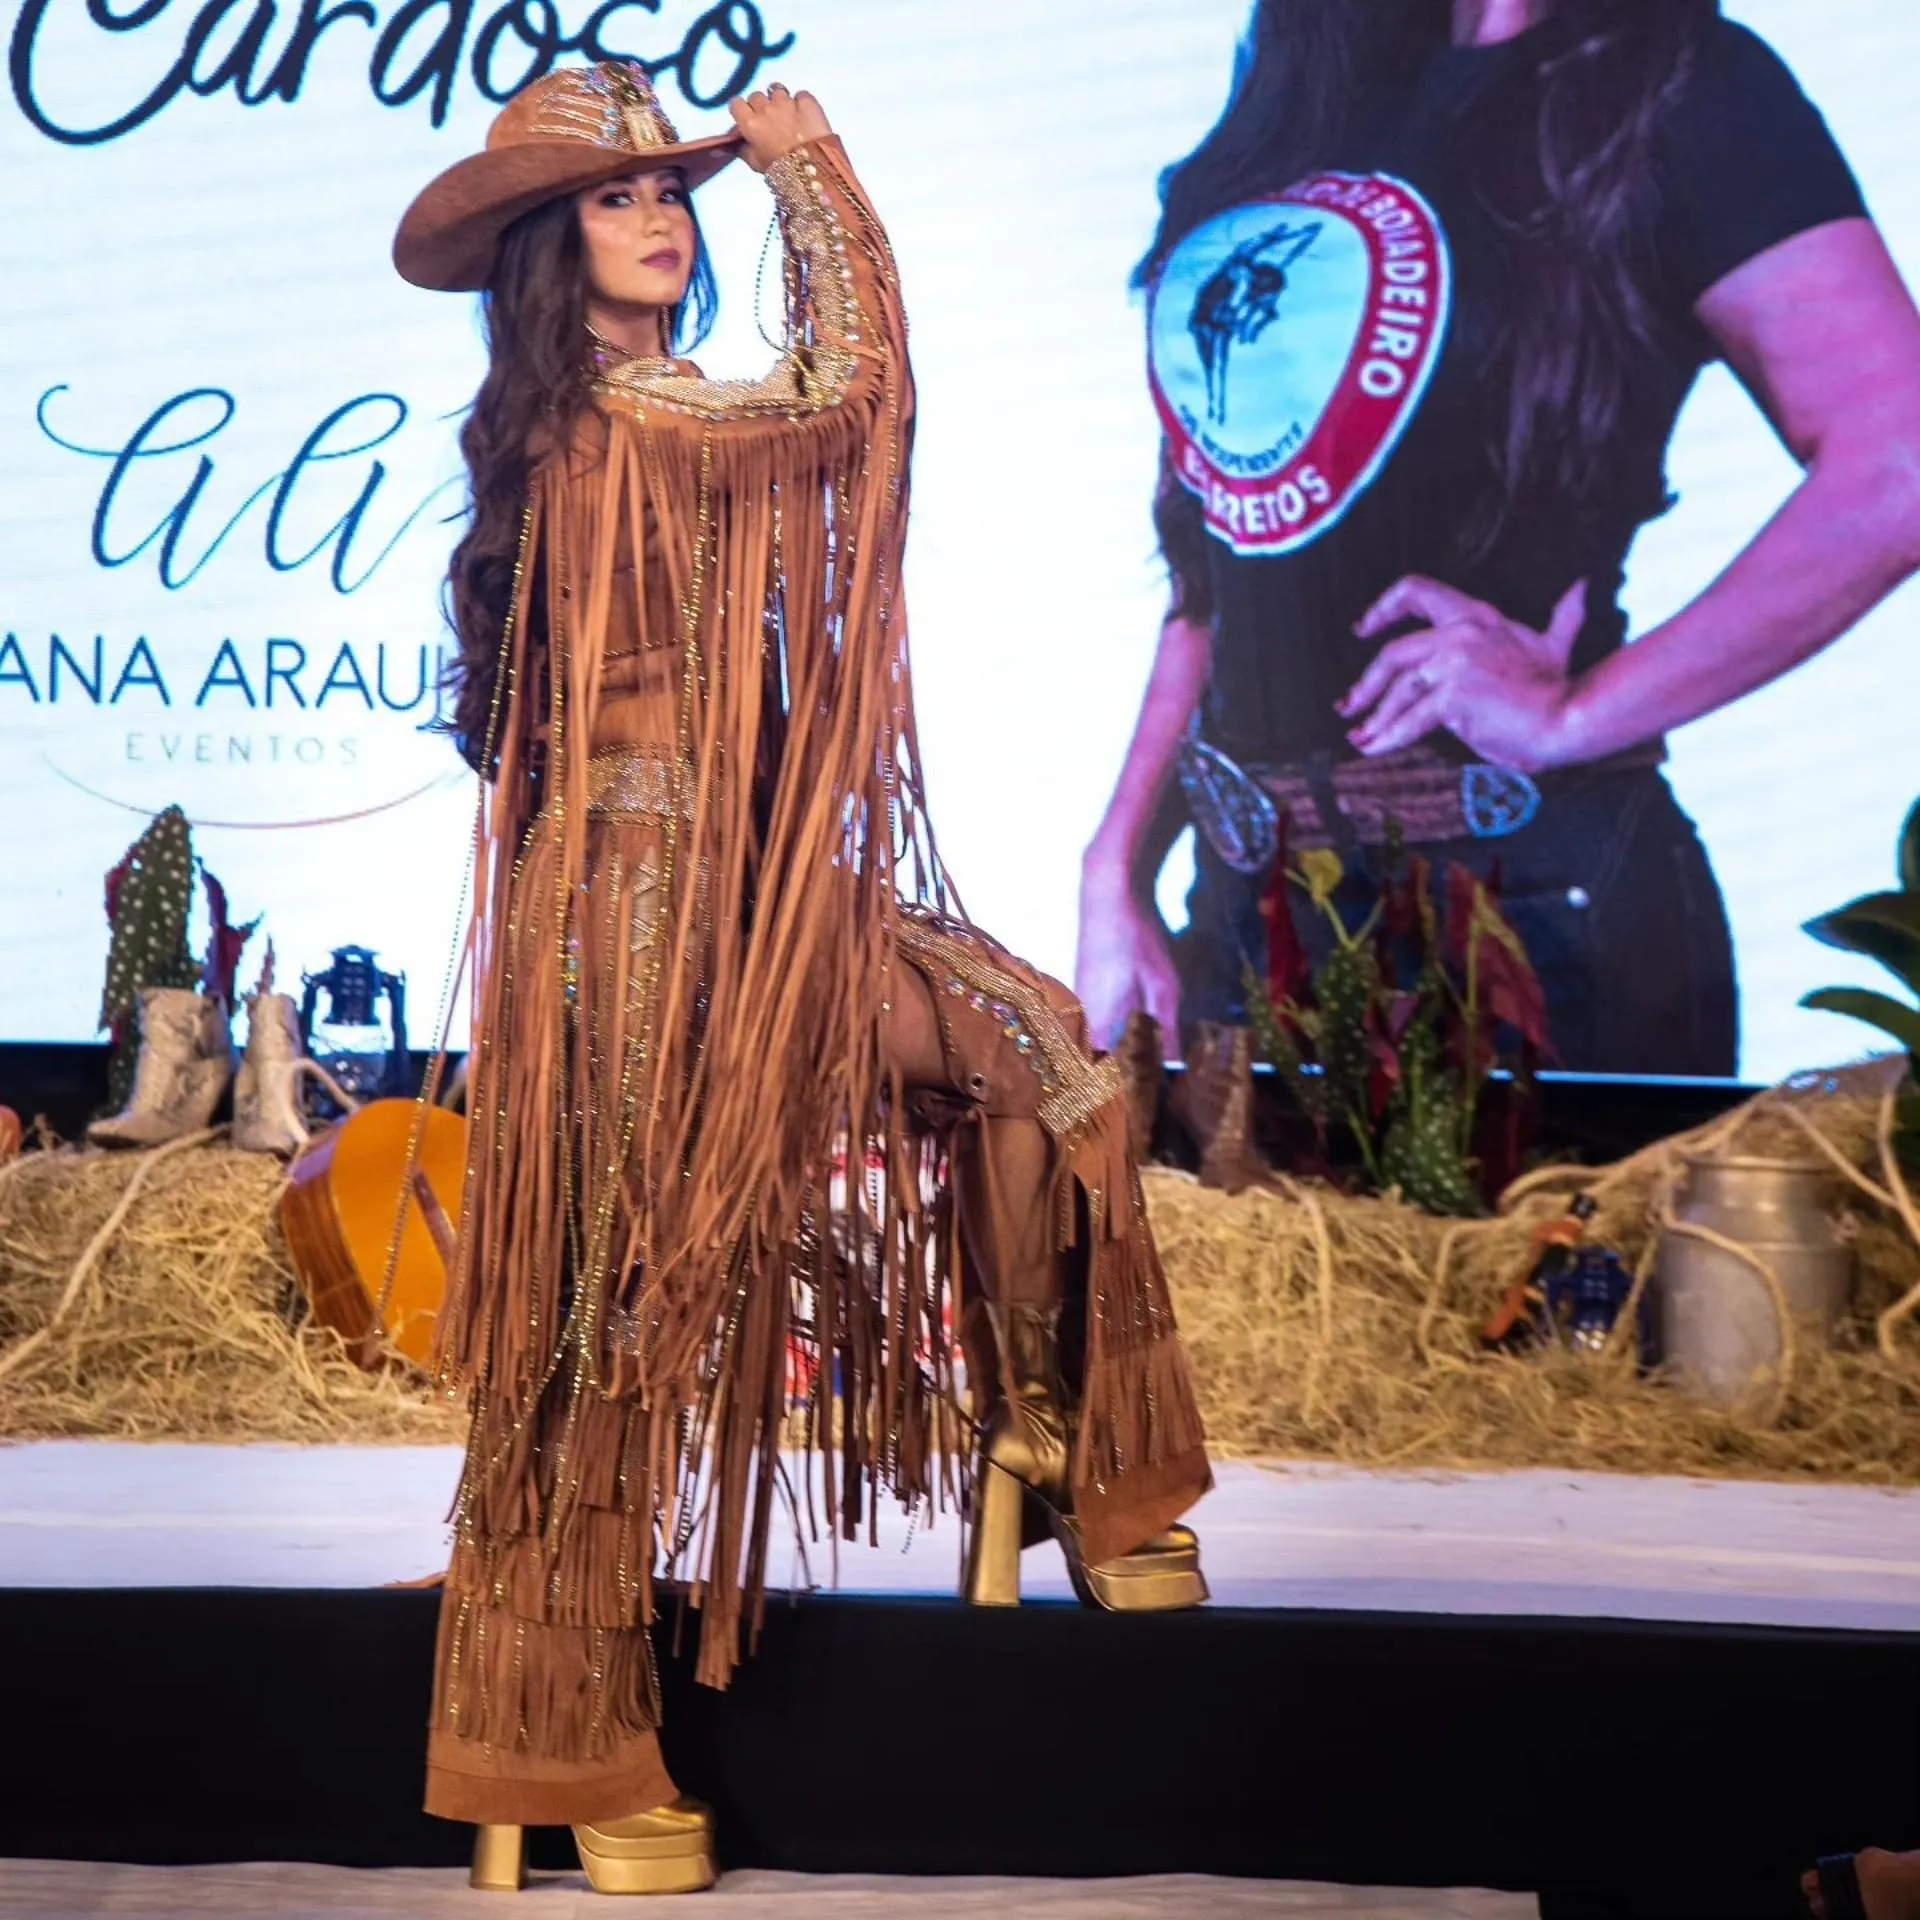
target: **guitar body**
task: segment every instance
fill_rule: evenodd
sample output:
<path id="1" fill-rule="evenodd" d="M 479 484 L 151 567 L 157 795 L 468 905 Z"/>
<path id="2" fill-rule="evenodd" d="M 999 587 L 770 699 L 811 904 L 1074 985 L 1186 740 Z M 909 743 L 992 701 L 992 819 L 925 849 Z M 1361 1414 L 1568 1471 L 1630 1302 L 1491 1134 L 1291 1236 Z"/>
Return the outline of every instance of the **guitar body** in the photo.
<path id="1" fill-rule="evenodd" d="M 278 1211 L 289 1252 L 316 1319 L 339 1333 L 361 1366 L 377 1366 L 383 1340 L 424 1368 L 430 1361 L 437 1313 L 443 1299 L 465 1177 L 467 1122 L 438 1105 L 424 1109 L 417 1172 L 407 1199 L 393 1283 L 384 1314 L 378 1312 L 396 1223 L 408 1180 L 408 1149 L 419 1108 L 411 1099 L 374 1100 L 316 1136 L 291 1165 Z"/>

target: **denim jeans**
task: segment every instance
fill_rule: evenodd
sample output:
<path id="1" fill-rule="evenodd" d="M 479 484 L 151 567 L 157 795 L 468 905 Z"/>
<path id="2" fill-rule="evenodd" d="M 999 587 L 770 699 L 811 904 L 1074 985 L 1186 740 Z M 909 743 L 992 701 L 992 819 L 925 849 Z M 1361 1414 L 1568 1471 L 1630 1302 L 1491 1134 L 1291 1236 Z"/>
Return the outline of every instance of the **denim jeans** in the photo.
<path id="1" fill-rule="evenodd" d="M 1484 878 L 1498 865 L 1503 908 L 1524 943 L 1545 992 L 1557 1066 L 1574 1072 L 1732 1077 L 1737 1069 L 1737 996 L 1732 942 L 1722 896 L 1695 829 L 1657 769 L 1572 770 L 1541 778 L 1541 809 L 1529 825 L 1506 838 L 1453 840 L 1412 847 L 1440 868 L 1455 861 Z M 1267 930 L 1258 908 L 1266 877 L 1241 875 L 1226 866 L 1198 834 L 1195 879 L 1189 898 L 1190 925 L 1173 942 L 1183 985 L 1182 1020 L 1244 1020 L 1243 964 L 1265 973 Z M 1375 898 L 1378 849 L 1348 854 L 1348 875 L 1334 901 L 1347 925 L 1358 925 Z M 1316 961 L 1331 942 L 1327 926 L 1298 889 L 1291 889 L 1295 925 Z"/>

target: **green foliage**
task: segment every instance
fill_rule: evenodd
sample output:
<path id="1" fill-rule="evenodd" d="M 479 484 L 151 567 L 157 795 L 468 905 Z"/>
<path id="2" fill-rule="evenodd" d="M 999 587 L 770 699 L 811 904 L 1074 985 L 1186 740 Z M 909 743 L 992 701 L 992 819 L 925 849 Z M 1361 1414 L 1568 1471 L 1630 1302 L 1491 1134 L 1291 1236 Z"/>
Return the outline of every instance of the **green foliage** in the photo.
<path id="1" fill-rule="evenodd" d="M 1361 927 L 1348 928 L 1337 903 L 1345 872 L 1338 853 L 1314 849 L 1291 863 L 1282 849 L 1273 890 L 1262 908 L 1271 923 L 1267 978 L 1247 966 L 1243 979 L 1255 1046 L 1273 1066 L 1315 1131 L 1323 1158 L 1350 1142 L 1369 1186 L 1441 1215 L 1471 1215 L 1483 1211 L 1472 1150 L 1475 1114 L 1488 1076 L 1503 1063 L 1524 1074 L 1533 1053 L 1547 1049 L 1543 996 L 1518 938 L 1491 889 L 1462 867 L 1446 870 L 1443 903 L 1434 901 L 1430 869 L 1422 859 L 1402 864 L 1395 842 L 1379 902 Z M 1317 966 L 1310 963 L 1294 929 L 1292 896 L 1298 894 L 1324 926 L 1331 941 Z"/>
<path id="2" fill-rule="evenodd" d="M 1903 825 L 1897 850 L 1897 868 L 1902 892 L 1911 895 L 1920 895 L 1920 802 L 1910 810 Z"/>
<path id="3" fill-rule="evenodd" d="M 1436 1076 L 1421 1089 L 1394 1103 L 1388 1118 L 1379 1158 L 1380 1183 L 1387 1189 L 1398 1189 L 1405 1200 L 1429 1212 L 1444 1215 L 1474 1215 L 1483 1209 L 1473 1182 L 1471 1163 L 1462 1146 L 1465 1117 L 1456 1077 Z"/>
<path id="4" fill-rule="evenodd" d="M 1256 1054 L 1274 1066 L 1302 1113 L 1312 1122 L 1317 1133 L 1324 1133 L 1329 1116 L 1326 1082 L 1318 1072 L 1310 1071 L 1307 1055 L 1295 1037 L 1296 1025 L 1303 1031 L 1317 1027 L 1318 1014 L 1296 1012 L 1293 1025 L 1282 1020 L 1263 983 L 1249 967 L 1246 976 L 1249 1020 Z"/>
<path id="5" fill-rule="evenodd" d="M 193 987 L 201 971 L 189 948 L 187 934 L 194 875 L 189 823 L 176 805 L 157 815 L 106 879 L 106 908 L 111 934 L 99 1023 L 113 1034 L 109 1079 L 109 1109 L 122 1108 L 131 1092 L 139 1042 L 136 1014 L 143 987 Z"/>
<path id="6" fill-rule="evenodd" d="M 1806 931 L 1825 945 L 1865 955 L 1882 965 L 1910 990 L 1920 994 L 1920 892 L 1903 891 L 1871 894 L 1806 923 Z"/>
<path id="7" fill-rule="evenodd" d="M 1813 991 L 1803 997 L 1801 1005 L 1810 1009 L 1836 1012 L 1877 1028 L 1894 1040 L 1914 1058 L 1920 1058 L 1920 1011 L 1884 993 L 1858 988 L 1826 988 Z"/>
<path id="8" fill-rule="evenodd" d="M 1318 1055 L 1329 1111 L 1344 1118 L 1365 1112 L 1373 1063 L 1369 1041 L 1370 1017 L 1380 986 L 1379 971 L 1371 950 L 1361 945 L 1337 944 L 1313 976 L 1319 1014 Z"/>
<path id="9" fill-rule="evenodd" d="M 1870 958 L 1886 969 L 1909 993 L 1920 1000 L 1920 803 L 1916 803 L 1903 823 L 1896 851 L 1899 890 L 1870 894 L 1806 923 L 1805 931 L 1823 944 Z M 1920 1171 L 1920 1008 L 1882 992 L 1852 987 L 1830 987 L 1809 992 L 1800 1003 L 1805 1008 L 1835 1012 L 1859 1021 L 1889 1036 L 1908 1055 L 1908 1078 L 1901 1091 L 1896 1116 L 1896 1146 L 1904 1164 Z"/>

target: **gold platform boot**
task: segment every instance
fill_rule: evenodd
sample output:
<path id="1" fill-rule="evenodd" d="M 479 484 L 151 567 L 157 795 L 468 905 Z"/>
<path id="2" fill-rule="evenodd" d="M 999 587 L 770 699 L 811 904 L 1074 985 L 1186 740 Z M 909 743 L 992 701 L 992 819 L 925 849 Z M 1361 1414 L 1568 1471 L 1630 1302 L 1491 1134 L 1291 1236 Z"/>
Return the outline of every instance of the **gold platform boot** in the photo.
<path id="1" fill-rule="evenodd" d="M 594 1891 L 610 1895 L 676 1894 L 702 1891 L 714 1885 L 718 1877 L 714 1846 L 714 1818 L 708 1806 L 683 1795 L 670 1804 L 621 1819 L 575 1824 L 571 1829 L 581 1864 Z M 485 1825 L 478 1828 L 469 1885 L 480 1891 L 517 1892 L 527 1887 L 525 1828 L 513 1825 Z"/>
<path id="2" fill-rule="evenodd" d="M 479 1891 L 516 1892 L 524 1889 L 527 1883 L 525 1829 L 518 1825 L 493 1824 L 477 1826 L 470 1876 L 470 1886 Z"/>
<path id="3" fill-rule="evenodd" d="M 1196 1533 L 1179 1524 L 1129 1554 L 1093 1564 L 1084 1555 L 1070 1491 L 1071 1436 L 1059 1362 L 1058 1309 L 1018 1304 L 993 1314 L 996 1335 L 1003 1344 L 1008 1392 L 994 1409 L 980 1440 L 974 1478 L 974 1507 L 964 1590 L 969 1605 L 1014 1606 L 1020 1602 L 1020 1560 L 1035 1512 L 1063 1552 L 1074 1591 L 1083 1605 L 1108 1611 L 1175 1611 L 1203 1604 L 1208 1597 Z"/>
<path id="4" fill-rule="evenodd" d="M 718 1878 L 714 1847 L 714 1818 L 708 1806 L 683 1795 L 667 1805 L 621 1819 L 572 1827 L 579 1858 L 595 1891 L 604 1894 L 665 1894 L 695 1892 L 711 1887 Z"/>

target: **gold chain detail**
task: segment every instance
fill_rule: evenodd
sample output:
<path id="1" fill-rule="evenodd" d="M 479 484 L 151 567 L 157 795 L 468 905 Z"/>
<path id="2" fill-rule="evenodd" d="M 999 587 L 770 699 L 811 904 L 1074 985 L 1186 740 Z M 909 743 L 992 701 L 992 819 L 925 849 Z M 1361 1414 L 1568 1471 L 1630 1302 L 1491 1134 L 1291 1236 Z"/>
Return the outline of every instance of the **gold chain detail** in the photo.
<path id="1" fill-rule="evenodd" d="M 534 515 L 534 499 L 530 492 L 523 508 L 506 617 L 504 621 L 482 755 L 473 839 L 474 860 L 467 864 L 455 917 L 455 940 L 448 959 L 437 1024 L 438 1044 L 416 1100 L 410 1127 L 406 1158 L 375 1316 L 376 1333 L 383 1335 L 396 1278 L 401 1245 L 424 1137 L 426 1112 L 438 1095 L 445 1066 L 452 1001 L 471 952 L 474 931 L 467 923 L 475 867 L 483 849 L 488 769 L 492 767 L 511 678 L 512 651 Z"/>
<path id="2" fill-rule="evenodd" d="M 1124 1084 L 1116 1057 L 1091 1058 L 1076 1040 L 1042 991 L 1028 978 L 999 963 L 985 938 L 943 917 L 904 911 L 899 928 L 900 950 L 918 964 L 962 981 L 966 986 L 1015 1010 L 1056 1084 L 1036 1111 L 1041 1125 L 1056 1139 L 1071 1133 L 1109 1102 L 1124 1099 Z"/>

